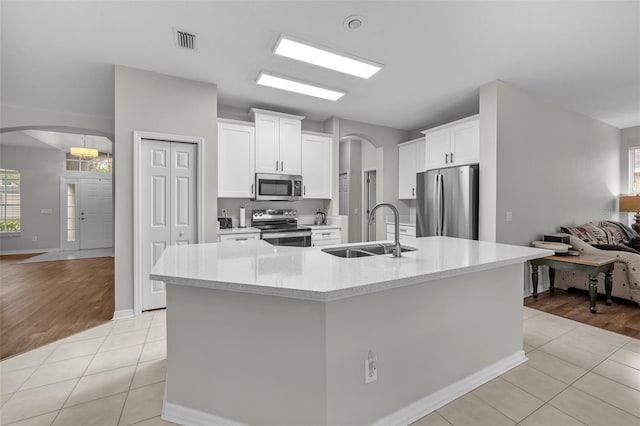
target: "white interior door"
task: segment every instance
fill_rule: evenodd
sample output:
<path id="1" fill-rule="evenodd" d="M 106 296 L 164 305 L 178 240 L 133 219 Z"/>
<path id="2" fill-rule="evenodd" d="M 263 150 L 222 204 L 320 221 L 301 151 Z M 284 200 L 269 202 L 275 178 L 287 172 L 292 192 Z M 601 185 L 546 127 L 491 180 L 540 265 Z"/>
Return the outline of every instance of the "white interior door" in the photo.
<path id="1" fill-rule="evenodd" d="M 112 193 L 112 180 L 109 178 L 83 178 L 78 180 L 77 189 L 77 206 L 79 213 L 79 233 L 78 237 L 80 249 L 86 249 L 107 248 L 113 246 L 113 216 Z"/>
<path id="2" fill-rule="evenodd" d="M 195 144 L 182 143 L 143 139 L 142 144 L 142 189 L 141 212 L 143 220 L 142 233 L 142 310 L 161 308 L 166 306 L 165 284 L 160 281 L 153 281 L 148 277 L 155 263 L 168 245 L 193 243 L 197 242 L 197 202 L 196 198 L 197 162 L 197 149 Z"/>

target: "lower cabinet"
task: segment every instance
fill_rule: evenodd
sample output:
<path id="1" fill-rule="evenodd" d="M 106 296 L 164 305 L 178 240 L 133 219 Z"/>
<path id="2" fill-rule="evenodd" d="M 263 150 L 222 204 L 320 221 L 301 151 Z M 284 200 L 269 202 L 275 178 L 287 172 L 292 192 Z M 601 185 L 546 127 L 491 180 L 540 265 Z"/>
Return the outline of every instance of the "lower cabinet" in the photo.
<path id="1" fill-rule="evenodd" d="M 404 242 L 409 243 L 416 240 L 416 225 L 403 225 L 401 224 L 399 228 L 399 236 L 400 240 Z M 394 240 L 395 236 L 394 235 L 395 232 L 393 224 L 387 224 L 387 240 Z"/>
<path id="2" fill-rule="evenodd" d="M 258 240 L 260 239 L 260 233 L 258 232 L 256 233 L 250 233 L 234 234 L 218 235 L 218 242 L 227 241 L 237 241 Z"/>
<path id="3" fill-rule="evenodd" d="M 341 243 L 341 228 L 331 228 L 329 229 L 312 229 L 312 246 L 316 247 L 321 246 L 325 246 L 339 244 Z"/>

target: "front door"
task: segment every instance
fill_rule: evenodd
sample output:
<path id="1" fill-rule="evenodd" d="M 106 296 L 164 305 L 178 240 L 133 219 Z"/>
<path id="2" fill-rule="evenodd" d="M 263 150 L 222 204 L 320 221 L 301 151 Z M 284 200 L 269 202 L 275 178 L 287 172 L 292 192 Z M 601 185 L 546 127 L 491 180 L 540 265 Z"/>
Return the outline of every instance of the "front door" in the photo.
<path id="1" fill-rule="evenodd" d="M 92 249 L 113 247 L 113 215 L 112 192 L 112 180 L 109 178 L 81 178 L 78 182 L 79 237 L 79 249 Z"/>
<path id="2" fill-rule="evenodd" d="M 197 202 L 196 198 L 197 164 L 197 148 L 195 144 L 142 139 L 142 197 L 141 201 L 142 227 L 142 310 L 161 308 L 166 306 L 165 284 L 160 281 L 152 281 L 149 277 L 150 272 L 164 250 L 168 245 L 197 243 Z"/>

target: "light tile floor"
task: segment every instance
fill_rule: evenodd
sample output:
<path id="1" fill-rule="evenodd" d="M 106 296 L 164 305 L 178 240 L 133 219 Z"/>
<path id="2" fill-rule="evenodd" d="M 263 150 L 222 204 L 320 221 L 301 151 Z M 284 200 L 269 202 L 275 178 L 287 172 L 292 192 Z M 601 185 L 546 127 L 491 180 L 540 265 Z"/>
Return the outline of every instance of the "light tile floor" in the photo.
<path id="1" fill-rule="evenodd" d="M 525 307 L 523 311 L 524 325 L 524 346 L 528 361 L 419 420 L 413 426 L 513 425 L 532 426 L 545 425 L 640 426 L 640 341 Z M 0 363 L 0 425 L 168 425 L 173 424 L 160 419 L 166 368 L 166 311 L 154 311 L 137 317 L 112 322 L 4 361 Z"/>

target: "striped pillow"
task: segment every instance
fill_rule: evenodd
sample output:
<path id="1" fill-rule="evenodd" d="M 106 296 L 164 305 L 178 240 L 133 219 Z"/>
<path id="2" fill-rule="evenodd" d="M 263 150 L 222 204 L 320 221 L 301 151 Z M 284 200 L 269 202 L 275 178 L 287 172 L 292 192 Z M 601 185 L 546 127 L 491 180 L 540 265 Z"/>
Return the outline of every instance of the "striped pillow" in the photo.
<path id="1" fill-rule="evenodd" d="M 594 244 L 614 244 L 613 242 L 609 242 L 614 238 L 603 229 L 598 227 L 591 223 L 587 223 L 576 227 L 561 227 L 561 231 L 575 236 L 583 241 L 593 245 Z"/>

